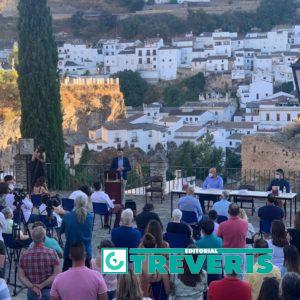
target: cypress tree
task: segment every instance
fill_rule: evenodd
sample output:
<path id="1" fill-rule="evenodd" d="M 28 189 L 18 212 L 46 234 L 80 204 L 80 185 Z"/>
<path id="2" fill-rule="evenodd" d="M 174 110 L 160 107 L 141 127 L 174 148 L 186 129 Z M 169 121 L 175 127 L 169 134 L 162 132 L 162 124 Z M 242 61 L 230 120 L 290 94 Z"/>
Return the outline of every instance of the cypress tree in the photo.
<path id="1" fill-rule="evenodd" d="M 62 117 L 60 93 L 60 84 L 57 69 L 58 56 L 52 28 L 52 16 L 46 0 L 20 0 L 18 7 L 19 14 L 18 25 L 19 57 L 18 73 L 19 73 L 18 83 L 21 101 L 21 134 L 23 138 L 35 138 L 35 144 L 43 144 L 46 149 L 47 161 L 55 165 L 56 172 L 63 169 L 64 145 L 62 129 Z"/>

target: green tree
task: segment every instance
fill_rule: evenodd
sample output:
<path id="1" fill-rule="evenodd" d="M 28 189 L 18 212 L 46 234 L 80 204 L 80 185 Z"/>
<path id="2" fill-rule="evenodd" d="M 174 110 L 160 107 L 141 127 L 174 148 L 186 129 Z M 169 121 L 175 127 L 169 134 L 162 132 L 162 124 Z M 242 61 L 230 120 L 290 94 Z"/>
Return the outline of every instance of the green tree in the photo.
<path id="1" fill-rule="evenodd" d="M 143 104 L 143 100 L 148 89 L 148 83 L 142 78 L 138 72 L 134 72 L 130 70 L 127 70 L 116 73 L 113 77 L 115 78 L 119 78 L 120 84 L 120 89 L 123 94 L 124 94 L 125 100 L 125 104 L 128 106 L 139 106 Z"/>
<path id="2" fill-rule="evenodd" d="M 36 144 L 42 144 L 46 147 L 47 161 L 58 166 L 56 177 L 59 183 L 60 179 L 59 176 L 62 172 L 64 165 L 64 144 L 62 128 L 62 118 L 60 92 L 60 83 L 57 71 L 57 64 L 58 60 L 57 49 L 52 29 L 52 17 L 46 0 L 20 0 L 18 6 L 19 14 L 18 25 L 19 61 L 18 72 L 19 74 L 18 81 L 21 103 L 21 134 L 23 138 L 34 138 Z"/>
<path id="3" fill-rule="evenodd" d="M 239 154 L 237 154 L 228 148 L 226 148 L 226 156 L 225 165 L 225 169 L 240 169 L 242 166 L 241 159 L 241 155 Z"/>
<path id="4" fill-rule="evenodd" d="M 177 107 L 183 104 L 182 96 L 180 87 L 176 85 L 169 85 L 171 86 L 167 86 L 163 91 L 163 97 L 164 103 L 168 106 L 173 107 Z"/>
<path id="5" fill-rule="evenodd" d="M 80 34 L 83 29 L 88 25 L 88 21 L 83 18 L 84 13 L 81 11 L 77 11 L 76 13 L 72 15 L 70 19 L 70 23 L 73 34 L 77 35 Z"/>
<path id="6" fill-rule="evenodd" d="M 283 91 L 281 92 L 291 93 L 294 89 L 294 85 L 292 81 L 288 82 L 285 82 L 278 86 L 274 88 L 274 92 L 276 93 L 277 92 Z"/>

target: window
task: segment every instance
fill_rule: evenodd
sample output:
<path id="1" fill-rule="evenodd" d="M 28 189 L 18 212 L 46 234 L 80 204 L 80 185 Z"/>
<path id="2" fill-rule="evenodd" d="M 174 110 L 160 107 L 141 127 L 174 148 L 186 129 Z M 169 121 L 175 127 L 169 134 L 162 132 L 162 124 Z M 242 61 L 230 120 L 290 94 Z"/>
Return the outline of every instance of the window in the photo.
<path id="1" fill-rule="evenodd" d="M 259 94 L 257 92 L 256 96 L 256 100 L 260 99 L 259 98 Z"/>
<path id="2" fill-rule="evenodd" d="M 280 114 L 278 112 L 276 115 L 276 121 L 280 121 Z"/>
<path id="3" fill-rule="evenodd" d="M 138 56 L 142 56 L 142 50 L 139 50 L 138 52 Z"/>
<path id="4" fill-rule="evenodd" d="M 150 58 L 147 58 L 147 64 L 150 64 L 151 63 Z"/>
<path id="5" fill-rule="evenodd" d="M 146 53 L 147 56 L 150 56 L 150 50 L 147 50 Z"/>
<path id="6" fill-rule="evenodd" d="M 188 121 L 188 117 L 186 117 L 186 121 Z"/>
<path id="7" fill-rule="evenodd" d="M 232 141 L 231 142 L 230 140 L 229 145 L 232 146 Z"/>
<path id="8" fill-rule="evenodd" d="M 156 69 L 156 65 L 153 65 L 153 68 Z"/>
<path id="9" fill-rule="evenodd" d="M 114 55 L 114 52 L 111 52 L 111 55 Z"/>
<path id="10" fill-rule="evenodd" d="M 156 61 L 156 57 L 155 58 L 154 56 L 153 61 Z"/>
<path id="11" fill-rule="evenodd" d="M 291 114 L 289 112 L 287 115 L 287 121 L 291 121 Z"/>
<path id="12" fill-rule="evenodd" d="M 169 59 L 169 62 L 173 61 L 171 60 L 173 59 Z"/>
<path id="13" fill-rule="evenodd" d="M 138 63 L 141 64 L 142 64 L 142 58 L 139 58 L 139 59 Z"/>
<path id="14" fill-rule="evenodd" d="M 247 135 L 251 134 L 250 133 L 250 131 L 247 131 Z"/>
<path id="15" fill-rule="evenodd" d="M 151 115 L 148 111 L 147 116 L 151 116 Z"/>
<path id="16" fill-rule="evenodd" d="M 197 118 L 196 116 L 195 121 L 198 121 L 198 117 Z"/>
<path id="17" fill-rule="evenodd" d="M 153 55 L 156 55 L 156 50 L 153 50 Z"/>
<path id="18" fill-rule="evenodd" d="M 148 137 L 152 137 L 152 131 L 149 131 L 148 136 Z"/>
<path id="19" fill-rule="evenodd" d="M 270 114 L 268 112 L 266 115 L 266 121 L 270 121 Z"/>
<path id="20" fill-rule="evenodd" d="M 190 117 L 190 122 L 192 122 L 192 117 Z"/>
<path id="21" fill-rule="evenodd" d="M 149 143 L 148 145 L 148 150 L 152 149 L 151 148 L 151 145 Z"/>

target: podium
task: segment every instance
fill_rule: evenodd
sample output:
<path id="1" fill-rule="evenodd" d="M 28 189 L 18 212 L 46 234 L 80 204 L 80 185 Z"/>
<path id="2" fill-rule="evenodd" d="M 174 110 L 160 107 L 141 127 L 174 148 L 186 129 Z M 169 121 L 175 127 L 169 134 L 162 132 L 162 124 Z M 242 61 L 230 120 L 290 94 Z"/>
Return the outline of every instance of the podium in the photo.
<path id="1" fill-rule="evenodd" d="M 119 172 L 117 171 L 106 171 L 105 176 L 105 192 L 109 195 L 110 199 L 115 199 L 114 205 L 115 204 L 121 204 L 122 202 L 121 200 L 122 196 L 121 187 L 122 185 L 121 180 L 121 176 Z"/>

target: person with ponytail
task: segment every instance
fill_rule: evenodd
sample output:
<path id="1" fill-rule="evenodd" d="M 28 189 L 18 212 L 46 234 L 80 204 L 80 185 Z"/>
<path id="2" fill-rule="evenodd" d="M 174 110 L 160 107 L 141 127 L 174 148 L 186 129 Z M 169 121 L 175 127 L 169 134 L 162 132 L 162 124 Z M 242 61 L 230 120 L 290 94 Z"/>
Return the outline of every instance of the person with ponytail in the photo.
<path id="1" fill-rule="evenodd" d="M 69 256 L 70 246 L 77 242 L 81 242 L 84 244 L 87 255 L 86 258 L 86 266 L 90 267 L 89 266 L 92 255 L 92 247 L 91 243 L 92 239 L 93 221 L 93 217 L 92 213 L 88 212 L 88 196 L 81 194 L 75 198 L 74 203 L 74 210 L 64 215 L 62 222 L 61 229 L 61 234 L 65 234 L 66 241 L 64 251 L 64 258 L 63 271 L 67 270 L 72 266 L 72 262 Z"/>

